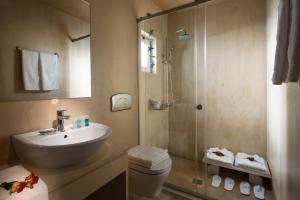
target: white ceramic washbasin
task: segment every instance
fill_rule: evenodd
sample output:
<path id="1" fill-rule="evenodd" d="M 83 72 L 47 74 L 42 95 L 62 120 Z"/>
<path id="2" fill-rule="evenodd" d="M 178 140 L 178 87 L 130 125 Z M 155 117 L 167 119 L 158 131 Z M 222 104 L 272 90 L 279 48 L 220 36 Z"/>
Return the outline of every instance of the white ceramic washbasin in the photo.
<path id="1" fill-rule="evenodd" d="M 91 123 L 89 127 L 87 127 L 76 129 L 71 129 L 70 126 L 66 126 L 66 132 L 58 132 L 52 135 L 41 135 L 38 131 L 12 136 L 12 142 L 16 153 L 22 162 L 32 165 L 39 168 L 60 168 L 69 166 L 77 164 L 86 160 L 92 156 L 102 145 L 112 132 L 112 129 L 104 125 L 96 123 Z"/>

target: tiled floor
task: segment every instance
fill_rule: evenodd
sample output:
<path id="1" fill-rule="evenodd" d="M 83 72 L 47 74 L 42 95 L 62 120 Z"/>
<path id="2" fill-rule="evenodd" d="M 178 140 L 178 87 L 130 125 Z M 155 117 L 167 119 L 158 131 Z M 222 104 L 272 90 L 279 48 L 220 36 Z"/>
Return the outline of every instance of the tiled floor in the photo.
<path id="1" fill-rule="evenodd" d="M 198 171 L 196 172 L 196 169 L 194 161 L 189 160 L 173 156 L 172 157 L 172 169 L 169 176 L 167 180 L 167 182 L 185 189 L 193 190 L 194 191 L 196 190 L 201 193 L 205 193 L 204 192 L 205 187 L 204 182 L 205 177 L 204 172 L 204 168 L 205 168 L 204 164 L 200 163 L 198 167 Z M 203 184 L 199 185 L 193 184 L 193 180 L 196 176 L 197 172 L 197 178 L 203 180 Z"/>
<path id="2" fill-rule="evenodd" d="M 179 197 L 166 192 L 162 191 L 158 197 L 154 199 L 145 198 L 141 197 L 138 197 L 134 195 L 130 195 L 130 196 L 129 200 L 187 200 Z"/>
<path id="3" fill-rule="evenodd" d="M 213 198 L 223 200 L 257 200 L 254 196 L 253 191 L 250 196 L 245 196 L 239 193 L 239 183 L 242 181 L 247 181 L 248 179 L 247 174 L 237 172 L 230 170 L 221 169 L 220 174 L 223 180 L 221 185 L 218 189 L 211 186 L 212 176 L 208 175 L 207 178 L 207 186 L 205 189 L 205 185 L 199 185 L 197 188 L 199 192 Z M 195 176 L 195 166 L 194 161 L 189 160 L 176 157 L 172 157 L 172 168 L 171 172 L 167 181 L 168 182 L 181 187 L 192 190 L 196 190 L 196 186 L 191 182 Z M 223 189 L 224 185 L 224 181 L 225 177 L 230 177 L 234 179 L 236 183 L 233 191 L 227 191 Z M 198 176 L 204 180 L 205 180 L 205 168 L 203 164 L 200 164 L 198 171 Z M 267 188 L 265 200 L 274 200 L 273 193 L 269 188 Z M 160 200 L 165 198 L 166 200 L 169 199 L 162 196 Z"/>
<path id="4" fill-rule="evenodd" d="M 212 176 L 208 176 L 208 180 L 207 195 L 216 199 L 225 200 L 256 200 L 252 189 L 250 196 L 246 196 L 241 194 L 239 190 L 239 185 L 241 181 L 245 181 L 249 180 L 247 174 L 236 173 L 230 170 L 221 170 L 220 175 L 221 176 L 223 181 L 222 182 L 220 188 L 215 188 L 211 186 Z M 230 177 L 234 179 L 235 181 L 235 185 L 233 191 L 227 191 L 223 189 L 224 185 L 224 180 L 226 177 Z M 265 200 L 274 200 L 273 192 L 270 190 L 269 186 L 267 186 L 265 196 Z"/>
<path id="5" fill-rule="evenodd" d="M 199 185 L 196 187 L 192 182 L 195 175 L 195 166 L 193 161 L 172 156 L 172 169 L 167 182 L 180 187 L 194 191 L 197 189 L 201 194 L 205 194 L 209 197 L 220 200 L 256 200 L 256 199 L 252 191 L 250 196 L 245 196 L 239 193 L 239 183 L 242 181 L 248 181 L 247 174 L 235 172 L 230 170 L 221 169 L 220 174 L 222 178 L 222 182 L 220 188 L 215 188 L 211 186 L 212 176 L 208 175 L 207 178 L 207 186 L 205 189 L 205 184 Z M 184 199 L 165 192 L 162 192 L 158 197 L 151 200 L 181 200 Z M 224 185 L 224 181 L 225 177 L 230 177 L 234 179 L 236 183 L 235 184 L 233 191 L 227 191 L 223 189 Z M 198 176 L 204 180 L 205 178 L 205 173 L 204 164 L 200 164 L 198 172 Z M 265 200 L 274 200 L 273 193 L 269 188 L 267 188 Z M 137 197 L 132 195 L 129 200 L 149 200 L 151 199 Z"/>

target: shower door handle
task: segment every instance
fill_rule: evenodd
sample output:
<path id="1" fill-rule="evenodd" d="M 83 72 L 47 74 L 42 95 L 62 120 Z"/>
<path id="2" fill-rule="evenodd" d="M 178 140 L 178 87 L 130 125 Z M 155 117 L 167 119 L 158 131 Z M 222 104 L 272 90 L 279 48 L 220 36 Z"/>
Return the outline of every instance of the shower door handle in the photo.
<path id="1" fill-rule="evenodd" d="M 200 104 L 199 104 L 195 107 L 199 110 L 202 110 L 203 108 L 204 107 Z"/>

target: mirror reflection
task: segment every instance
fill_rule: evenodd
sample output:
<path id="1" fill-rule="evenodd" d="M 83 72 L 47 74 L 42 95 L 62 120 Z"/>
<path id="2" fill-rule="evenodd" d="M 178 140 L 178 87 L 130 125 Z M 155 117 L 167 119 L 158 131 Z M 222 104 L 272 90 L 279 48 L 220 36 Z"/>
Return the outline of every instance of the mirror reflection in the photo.
<path id="1" fill-rule="evenodd" d="M 0 101 L 32 100 L 74 98 L 91 97 L 91 73 L 90 50 L 90 10 L 89 5 L 86 1 L 78 0 L 0 0 L 0 92 Z"/>

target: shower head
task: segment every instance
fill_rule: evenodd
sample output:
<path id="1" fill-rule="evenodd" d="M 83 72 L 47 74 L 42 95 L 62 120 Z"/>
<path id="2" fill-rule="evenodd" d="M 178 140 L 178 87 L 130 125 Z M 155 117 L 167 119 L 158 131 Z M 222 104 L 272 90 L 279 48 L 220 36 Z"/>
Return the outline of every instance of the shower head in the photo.
<path id="1" fill-rule="evenodd" d="M 192 39 L 192 35 L 188 34 L 187 33 L 185 29 L 183 28 L 184 29 L 180 29 L 176 31 L 176 33 L 180 33 L 182 32 L 184 33 L 178 36 L 178 40 L 183 41 Z"/>

